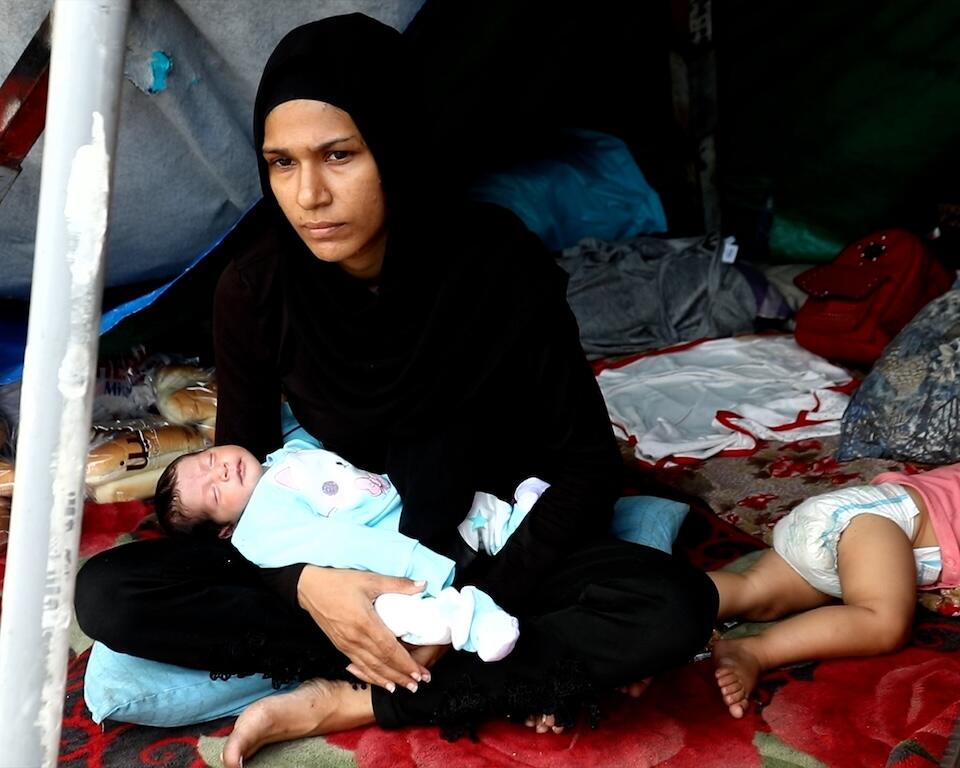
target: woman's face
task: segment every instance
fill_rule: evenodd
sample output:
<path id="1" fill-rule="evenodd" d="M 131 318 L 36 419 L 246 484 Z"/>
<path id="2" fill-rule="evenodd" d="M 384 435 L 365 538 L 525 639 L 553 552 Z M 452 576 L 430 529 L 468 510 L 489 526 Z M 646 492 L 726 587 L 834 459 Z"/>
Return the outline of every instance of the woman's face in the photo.
<path id="1" fill-rule="evenodd" d="M 338 264 L 351 275 L 365 279 L 376 278 L 381 271 L 386 242 L 385 201 L 376 162 L 349 114 L 328 103 L 311 100 L 294 100 L 277 105 L 266 117 L 262 153 L 268 167 L 271 188 L 284 214 L 305 244 L 319 260 Z"/>

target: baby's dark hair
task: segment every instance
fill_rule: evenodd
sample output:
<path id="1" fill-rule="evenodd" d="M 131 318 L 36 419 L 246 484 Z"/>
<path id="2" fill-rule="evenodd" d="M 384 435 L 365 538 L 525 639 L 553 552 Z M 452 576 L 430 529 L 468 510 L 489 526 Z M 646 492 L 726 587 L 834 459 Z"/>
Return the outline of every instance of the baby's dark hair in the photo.
<path id="1" fill-rule="evenodd" d="M 169 537 L 182 537 L 188 535 L 205 538 L 218 538 L 223 526 L 210 519 L 199 519 L 187 515 L 178 491 L 177 467 L 182 460 L 201 451 L 180 455 L 166 467 L 158 480 L 154 497 L 154 506 L 159 526 Z"/>

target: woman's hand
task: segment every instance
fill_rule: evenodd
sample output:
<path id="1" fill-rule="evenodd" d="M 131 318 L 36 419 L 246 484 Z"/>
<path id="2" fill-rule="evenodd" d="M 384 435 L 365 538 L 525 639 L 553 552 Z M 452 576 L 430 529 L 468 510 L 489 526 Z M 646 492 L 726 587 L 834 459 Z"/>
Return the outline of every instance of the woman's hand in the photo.
<path id="1" fill-rule="evenodd" d="M 308 565 L 303 568 L 297 587 L 299 603 L 310 615 L 335 646 L 351 660 L 347 670 L 364 682 L 381 686 L 392 692 L 397 684 L 415 691 L 420 680 L 429 675 L 428 669 L 413 659 L 374 611 L 373 602 L 382 593 L 416 594 L 424 590 L 424 583 L 367 572 L 329 568 Z"/>

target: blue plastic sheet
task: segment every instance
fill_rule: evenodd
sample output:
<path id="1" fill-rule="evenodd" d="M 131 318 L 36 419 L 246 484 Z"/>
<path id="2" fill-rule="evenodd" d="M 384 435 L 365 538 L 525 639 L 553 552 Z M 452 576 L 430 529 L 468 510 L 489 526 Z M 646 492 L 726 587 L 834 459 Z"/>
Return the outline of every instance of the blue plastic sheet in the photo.
<path id="1" fill-rule="evenodd" d="M 104 334 L 118 325 L 122 320 L 146 308 L 187 275 L 230 234 L 245 217 L 246 213 L 203 252 L 199 255 L 177 276 L 160 286 L 140 296 L 108 309 L 102 313 L 100 325 L 100 335 Z M 22 376 L 27 330 L 27 320 L 25 311 L 23 318 L 12 317 L 0 318 L 0 386 L 19 380 Z"/>

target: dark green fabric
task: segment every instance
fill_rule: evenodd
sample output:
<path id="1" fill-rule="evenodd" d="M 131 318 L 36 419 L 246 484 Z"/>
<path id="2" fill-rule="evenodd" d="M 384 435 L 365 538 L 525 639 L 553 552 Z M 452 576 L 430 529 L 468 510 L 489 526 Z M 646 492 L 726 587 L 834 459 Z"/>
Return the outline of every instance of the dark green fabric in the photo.
<path id="1" fill-rule="evenodd" d="M 722 192 L 728 221 L 742 230 L 741 242 L 753 242 L 767 194 L 772 195 L 774 216 L 770 233 L 771 255 L 780 260 L 829 260 L 845 243 L 878 228 L 901 225 L 917 228 L 932 224 L 933 204 L 960 196 L 960 4 L 935 1 L 867 0 L 839 3 L 823 0 L 762 3 L 731 0 L 714 6 L 720 116 L 718 144 Z"/>

